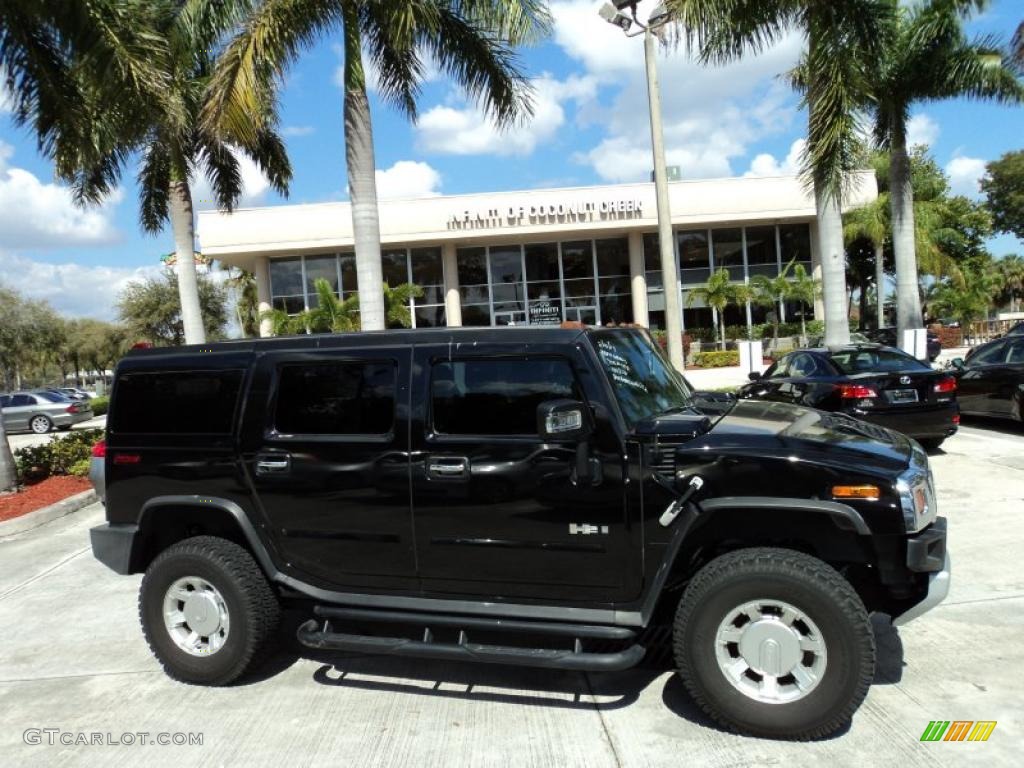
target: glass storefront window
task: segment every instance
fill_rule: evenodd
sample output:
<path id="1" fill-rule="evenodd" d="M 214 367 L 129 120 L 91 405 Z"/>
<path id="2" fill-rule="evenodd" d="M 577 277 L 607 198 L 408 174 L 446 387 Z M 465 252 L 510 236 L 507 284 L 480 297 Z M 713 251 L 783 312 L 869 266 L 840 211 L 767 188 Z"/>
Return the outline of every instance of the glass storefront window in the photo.
<path id="1" fill-rule="evenodd" d="M 797 224 L 795 225 L 779 225 L 779 237 L 781 248 L 781 260 L 784 268 L 791 260 L 809 265 L 811 261 L 810 227 L 806 224 Z"/>
<path id="2" fill-rule="evenodd" d="M 630 274 L 630 265 L 628 247 L 628 240 L 623 238 L 599 240 L 595 241 L 595 251 L 599 276 L 603 278 L 615 276 L 624 276 L 628 278 Z"/>
<path id="3" fill-rule="evenodd" d="M 301 257 L 288 257 L 290 258 L 274 259 L 269 262 L 269 269 L 272 295 L 279 296 L 299 295 L 303 294 Z"/>
<path id="4" fill-rule="evenodd" d="M 382 261 L 382 270 L 384 282 L 393 287 L 404 284 L 409 282 L 408 255 L 406 249 L 396 249 L 394 250 L 384 250 L 381 257 Z"/>
<path id="5" fill-rule="evenodd" d="M 564 280 L 583 278 L 594 278 L 594 262 L 592 245 L 590 241 L 576 241 L 561 243 L 562 269 Z"/>
<path id="6" fill-rule="evenodd" d="M 680 263 L 680 280 L 682 285 L 700 285 L 707 281 L 710 274 L 708 239 L 707 230 L 695 230 L 693 231 L 682 231 L 677 234 Z"/>
<path id="7" fill-rule="evenodd" d="M 342 279 L 342 286 L 343 294 L 346 298 L 353 292 L 358 292 L 358 282 L 354 254 L 349 253 L 339 255 L 340 268 Z"/>
<path id="8" fill-rule="evenodd" d="M 773 278 L 778 275 L 778 258 L 776 244 L 776 230 L 774 226 L 764 226 L 760 227 L 747 227 L 746 236 L 748 271 L 750 276 L 763 275 Z"/>
<path id="9" fill-rule="evenodd" d="M 527 281 L 556 281 L 560 280 L 557 243 L 545 243 L 541 244 L 529 244 L 525 246 L 526 275 Z"/>
<path id="10" fill-rule="evenodd" d="M 711 235 L 714 258 L 714 266 L 715 272 L 723 267 L 727 269 L 732 280 L 742 282 L 744 278 L 742 228 L 729 228 L 727 229 L 713 229 Z"/>
<path id="11" fill-rule="evenodd" d="M 661 290 L 663 286 L 661 267 L 660 245 L 657 233 L 648 233 L 643 235 L 643 244 L 645 264 L 645 274 L 648 290 Z"/>
<path id="12" fill-rule="evenodd" d="M 305 257 L 305 265 L 307 300 L 307 305 L 311 308 L 318 306 L 319 302 L 315 287 L 315 281 L 319 279 L 327 280 L 335 294 L 339 293 L 337 257 L 333 254 L 328 256 Z"/>

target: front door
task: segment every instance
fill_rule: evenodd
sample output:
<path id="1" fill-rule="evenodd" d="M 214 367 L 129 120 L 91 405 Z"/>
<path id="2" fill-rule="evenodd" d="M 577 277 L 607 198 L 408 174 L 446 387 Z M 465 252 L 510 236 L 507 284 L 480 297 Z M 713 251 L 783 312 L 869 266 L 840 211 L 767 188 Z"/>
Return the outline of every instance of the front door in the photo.
<path id="1" fill-rule="evenodd" d="M 408 384 L 411 352 L 406 348 L 361 348 L 267 354 L 257 364 L 254 388 L 249 400 L 243 449 L 245 467 L 281 555 L 299 578 L 341 587 L 373 587 L 411 589 L 417 587 L 408 480 Z"/>
<path id="2" fill-rule="evenodd" d="M 579 349 L 535 344 L 528 348 L 491 345 L 454 350 L 449 345 L 415 347 L 411 474 L 419 567 L 425 591 L 539 598 L 560 601 L 615 600 L 636 596 L 640 567 L 630 559 L 622 442 L 610 421 L 598 422 L 590 447 L 595 477 L 586 483 L 573 482 L 578 445 L 543 441 L 538 434 L 536 408 L 546 399 L 586 400 Z"/>
<path id="3" fill-rule="evenodd" d="M 1003 376 L 1009 345 L 1008 340 L 1003 340 L 980 352 L 973 357 L 958 378 L 958 398 L 962 410 L 969 413 L 992 415 L 1000 415 L 999 381 Z"/>

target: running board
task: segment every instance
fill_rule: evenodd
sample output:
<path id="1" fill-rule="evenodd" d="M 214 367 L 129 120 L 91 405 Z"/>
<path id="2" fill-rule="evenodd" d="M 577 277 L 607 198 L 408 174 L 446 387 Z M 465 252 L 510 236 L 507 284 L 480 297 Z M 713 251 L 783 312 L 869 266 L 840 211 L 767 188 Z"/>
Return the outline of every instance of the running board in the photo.
<path id="1" fill-rule="evenodd" d="M 634 644 L 620 651 L 607 653 L 583 652 L 581 638 L 595 638 L 607 640 L 632 640 L 635 633 L 625 628 L 536 622 L 511 621 L 362 610 L 317 606 L 315 612 L 324 618 L 322 628 L 314 618 L 307 621 L 296 630 L 299 642 L 310 648 L 374 654 L 583 671 L 617 671 L 636 666 L 646 654 L 643 645 Z M 484 644 L 469 642 L 466 628 L 511 632 L 522 632 L 574 637 L 573 649 L 532 648 Z M 330 618 L 424 625 L 421 638 L 371 636 L 334 631 Z M 457 640 L 453 642 L 435 641 L 430 625 L 458 628 Z"/>

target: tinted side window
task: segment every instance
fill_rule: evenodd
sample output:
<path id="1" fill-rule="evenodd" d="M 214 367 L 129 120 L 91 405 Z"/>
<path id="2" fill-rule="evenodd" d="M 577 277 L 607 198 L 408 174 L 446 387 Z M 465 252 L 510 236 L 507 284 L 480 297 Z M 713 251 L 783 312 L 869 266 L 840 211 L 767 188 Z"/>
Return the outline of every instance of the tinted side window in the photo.
<path id="1" fill-rule="evenodd" d="M 125 373 L 119 377 L 115 388 L 111 430 L 115 432 L 133 434 L 226 434 L 231 432 L 235 410 L 241 386 L 243 370 L 207 370 Z"/>
<path id="2" fill-rule="evenodd" d="M 811 377 L 816 375 L 816 367 L 814 358 L 806 354 L 800 354 L 794 356 L 791 360 L 789 371 L 789 375 L 793 377 Z"/>
<path id="3" fill-rule="evenodd" d="M 485 435 L 537 435 L 536 409 L 545 400 L 564 398 L 583 399 L 569 363 L 561 358 L 540 359 L 447 361 L 434 364 L 432 375 L 432 407 L 434 432 L 442 434 Z"/>
<path id="4" fill-rule="evenodd" d="M 24 394 L 12 396 L 11 407 L 23 407 L 37 405 L 37 400 L 33 396 Z"/>
<path id="5" fill-rule="evenodd" d="M 783 378 L 789 375 L 791 360 L 792 362 L 792 356 L 786 356 L 772 365 L 765 373 L 765 378 Z"/>
<path id="6" fill-rule="evenodd" d="M 369 361 L 284 365 L 279 368 L 279 379 L 273 425 L 279 434 L 384 435 L 391 431 L 394 419 L 396 379 L 396 366 L 391 361 Z"/>
<path id="7" fill-rule="evenodd" d="M 1024 340 L 1016 340 L 1011 343 L 1006 359 L 1006 362 L 1010 364 L 1017 364 L 1024 363 Z"/>
<path id="8" fill-rule="evenodd" d="M 1006 341 L 1000 343 L 994 344 L 978 353 L 971 358 L 970 364 L 973 365 L 999 363 L 1003 362 L 1006 351 Z"/>

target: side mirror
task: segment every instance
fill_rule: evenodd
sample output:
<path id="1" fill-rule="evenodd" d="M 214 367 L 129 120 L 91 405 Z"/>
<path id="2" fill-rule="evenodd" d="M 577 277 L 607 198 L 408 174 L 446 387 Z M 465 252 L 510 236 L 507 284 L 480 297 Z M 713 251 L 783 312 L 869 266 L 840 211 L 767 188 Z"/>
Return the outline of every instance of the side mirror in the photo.
<path id="1" fill-rule="evenodd" d="M 954 358 L 950 361 L 950 366 L 958 370 L 962 370 L 966 367 L 963 358 L 958 357 Z"/>
<path id="2" fill-rule="evenodd" d="M 547 400 L 537 407 L 538 434 L 544 439 L 571 442 L 584 442 L 589 438 L 593 430 L 589 410 L 583 402 L 569 399 Z"/>
<path id="3" fill-rule="evenodd" d="M 762 373 L 755 371 L 751 371 L 748 375 L 748 379 L 751 381 L 759 381 L 762 377 Z"/>
<path id="4" fill-rule="evenodd" d="M 537 408 L 538 433 L 542 439 L 553 441 L 576 442 L 575 466 L 573 470 L 573 483 L 579 485 L 599 483 L 599 475 L 594 472 L 591 466 L 589 438 L 594 430 L 589 410 L 583 402 L 569 399 L 543 401 Z"/>

